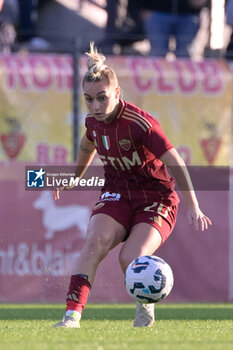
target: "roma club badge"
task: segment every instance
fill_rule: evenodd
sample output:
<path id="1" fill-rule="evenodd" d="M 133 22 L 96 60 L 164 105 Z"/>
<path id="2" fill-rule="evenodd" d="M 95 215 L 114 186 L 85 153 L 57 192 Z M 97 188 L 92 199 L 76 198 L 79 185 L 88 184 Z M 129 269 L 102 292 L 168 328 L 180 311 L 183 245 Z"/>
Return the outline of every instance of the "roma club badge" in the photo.
<path id="1" fill-rule="evenodd" d="M 0 135 L 1 142 L 4 150 L 8 158 L 13 159 L 17 157 L 21 151 L 25 143 L 26 138 L 24 134 L 20 131 L 21 127 L 20 124 L 18 120 L 14 119 L 7 118 L 7 120 L 6 120 L 10 127 L 10 129 L 9 133 L 5 133 Z"/>

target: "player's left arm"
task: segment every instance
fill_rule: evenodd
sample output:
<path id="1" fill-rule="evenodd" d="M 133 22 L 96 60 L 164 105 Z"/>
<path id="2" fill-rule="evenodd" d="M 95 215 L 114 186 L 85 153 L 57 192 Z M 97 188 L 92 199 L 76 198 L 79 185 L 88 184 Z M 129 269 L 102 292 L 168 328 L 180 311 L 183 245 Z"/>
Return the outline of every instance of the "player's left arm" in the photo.
<path id="1" fill-rule="evenodd" d="M 199 228 L 202 231 L 208 229 L 208 225 L 212 225 L 211 220 L 200 210 L 198 202 L 188 170 L 183 160 L 178 153 L 175 148 L 171 148 L 171 149 L 165 152 L 159 159 L 169 168 L 172 173 L 183 196 L 187 204 L 187 211 L 189 223 L 193 225 L 198 232 Z"/>

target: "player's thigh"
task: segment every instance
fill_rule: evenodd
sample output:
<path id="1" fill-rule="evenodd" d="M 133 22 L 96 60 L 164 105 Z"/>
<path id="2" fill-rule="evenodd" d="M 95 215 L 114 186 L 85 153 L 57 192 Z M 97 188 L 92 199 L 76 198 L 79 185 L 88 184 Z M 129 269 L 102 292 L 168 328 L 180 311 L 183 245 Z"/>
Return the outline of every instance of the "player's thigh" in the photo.
<path id="1" fill-rule="evenodd" d="M 102 193 L 98 201 L 94 207 L 91 217 L 90 223 L 88 227 L 88 235 L 93 235 L 96 231 L 98 226 L 98 234 L 102 233 L 103 237 L 108 236 L 106 237 L 114 238 L 113 241 L 112 246 L 114 246 L 119 242 L 125 240 L 130 229 L 132 224 L 133 214 L 132 206 L 130 204 L 120 193 L 116 193 L 108 191 Z"/>
<path id="2" fill-rule="evenodd" d="M 155 227 L 150 224 L 146 223 L 137 223 L 132 229 L 129 236 L 122 247 L 119 255 L 119 259 L 123 272 L 127 268 L 128 264 L 137 257 L 145 255 L 151 255 L 158 249 L 162 242 L 162 238 L 160 233 Z"/>
<path id="3" fill-rule="evenodd" d="M 91 245 L 96 249 L 103 248 L 109 250 L 113 248 L 123 240 L 126 235 L 126 228 L 120 223 L 110 216 L 103 213 L 98 213 L 100 214 L 93 215 L 90 219 L 88 226 L 87 233 L 86 246 Z"/>

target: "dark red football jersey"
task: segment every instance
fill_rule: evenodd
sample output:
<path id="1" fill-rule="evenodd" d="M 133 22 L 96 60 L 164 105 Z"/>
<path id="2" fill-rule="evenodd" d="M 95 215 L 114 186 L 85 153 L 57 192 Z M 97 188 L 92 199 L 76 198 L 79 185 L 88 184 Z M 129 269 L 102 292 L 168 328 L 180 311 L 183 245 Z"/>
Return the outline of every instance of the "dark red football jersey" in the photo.
<path id="1" fill-rule="evenodd" d="M 115 191 L 125 191 L 130 200 L 132 197 L 129 193 L 136 192 L 140 195 L 144 195 L 146 200 L 152 191 L 151 196 L 155 197 L 155 189 L 159 199 L 163 198 L 167 205 L 176 205 L 179 201 L 178 196 L 174 190 L 175 182 L 168 172 L 166 167 L 159 159 L 165 152 L 174 147 L 165 135 L 157 119 L 148 113 L 134 105 L 120 99 L 121 108 L 118 116 L 110 123 L 99 122 L 90 114 L 87 115 L 85 124 L 87 129 L 86 134 L 87 138 L 95 144 L 99 156 L 103 163 L 104 167 L 106 182 L 106 186 L 114 186 Z"/>

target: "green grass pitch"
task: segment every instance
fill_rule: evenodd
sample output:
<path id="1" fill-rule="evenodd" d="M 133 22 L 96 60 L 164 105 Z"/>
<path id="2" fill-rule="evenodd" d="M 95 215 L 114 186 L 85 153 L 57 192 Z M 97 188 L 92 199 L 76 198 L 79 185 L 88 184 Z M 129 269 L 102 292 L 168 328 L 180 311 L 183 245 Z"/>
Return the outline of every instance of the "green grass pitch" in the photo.
<path id="1" fill-rule="evenodd" d="M 150 349 L 169 350 L 174 349 L 181 350 L 186 349 L 191 350 L 213 350 L 217 349 L 228 350 L 233 349 L 233 304 L 177 304 L 161 303 L 156 306 L 156 322 L 152 328 L 132 328 L 135 309 L 135 304 L 89 304 L 84 311 L 80 329 L 70 329 L 52 328 L 53 323 L 59 322 L 64 313 L 65 305 L 55 304 L 0 304 L 0 350 L 67 350 L 125 350 L 144 350 Z"/>

